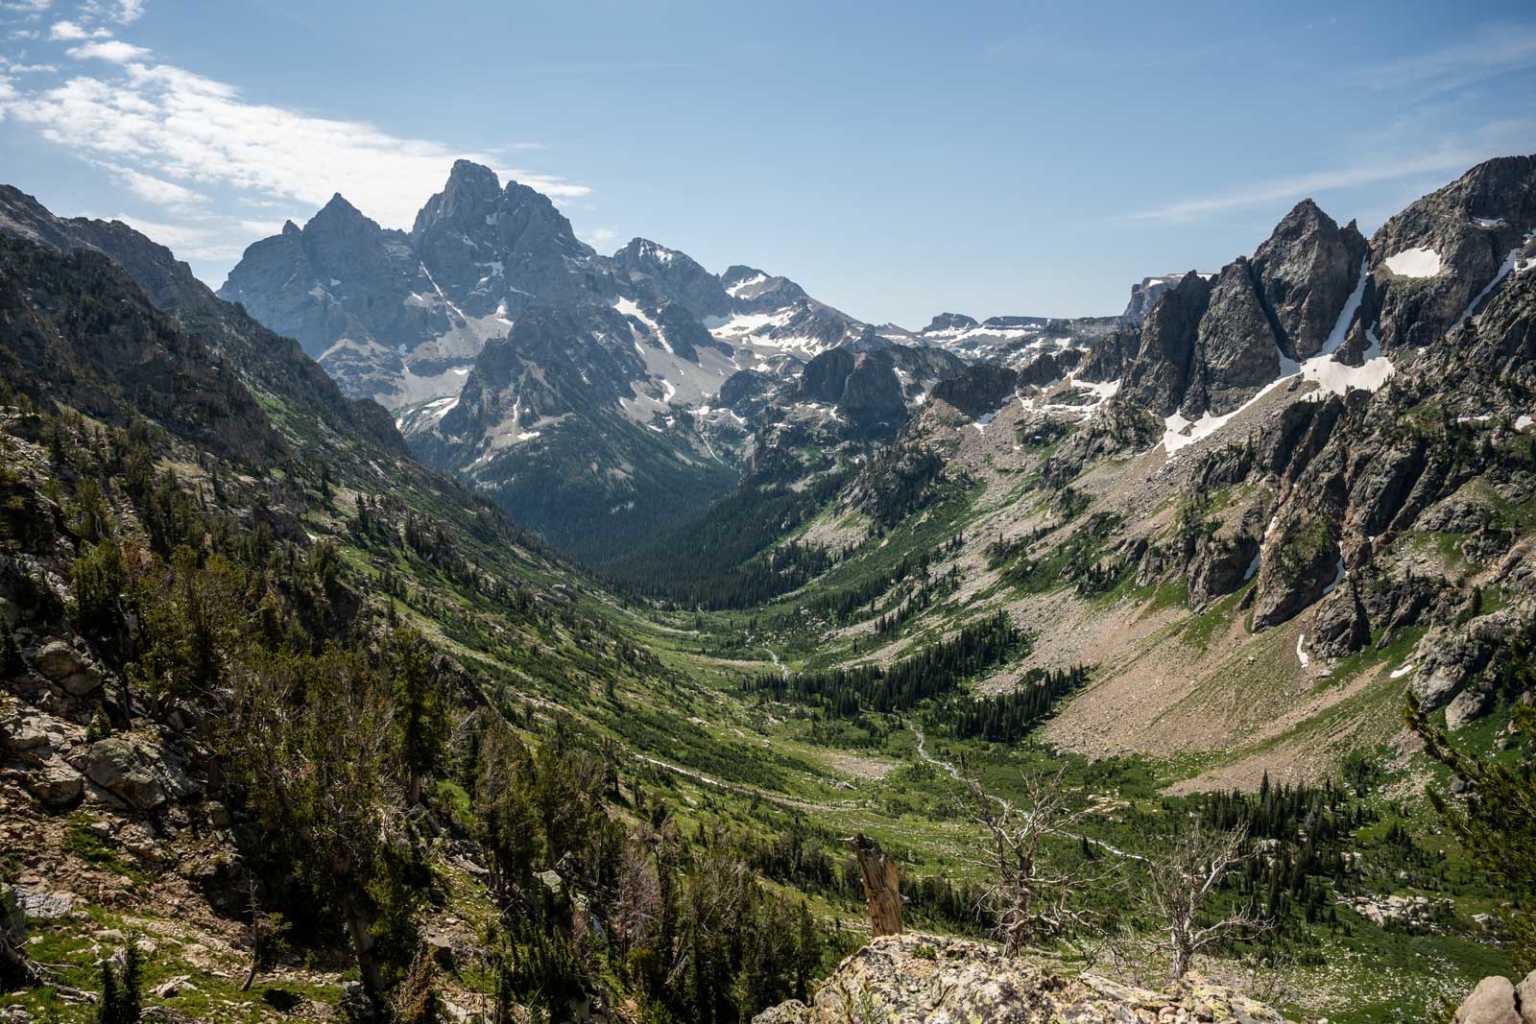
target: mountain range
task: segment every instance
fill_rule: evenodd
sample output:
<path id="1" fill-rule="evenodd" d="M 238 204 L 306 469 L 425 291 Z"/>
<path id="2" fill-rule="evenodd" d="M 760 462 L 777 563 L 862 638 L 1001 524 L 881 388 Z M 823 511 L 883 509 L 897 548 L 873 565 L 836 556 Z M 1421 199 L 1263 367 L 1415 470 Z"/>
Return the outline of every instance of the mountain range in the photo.
<path id="1" fill-rule="evenodd" d="M 1351 1023 L 1420 1014 L 1524 954 L 1490 917 L 1526 922 L 1505 870 L 1474 860 L 1438 810 L 1484 775 L 1528 779 L 1532 674 L 1523 652 L 1536 637 L 1536 156 L 1488 160 L 1365 233 L 1306 200 L 1221 269 L 1144 279 L 1121 315 L 1075 319 L 942 313 L 921 330 L 857 322 L 785 278 L 740 265 L 716 276 L 682 253 L 639 238 L 607 257 L 582 244 L 547 197 L 462 161 L 406 233 L 381 229 L 338 195 L 308 222 L 253 245 L 216 295 L 166 249 L 122 223 L 56 216 L 15 187 L 0 191 L 0 846 L 0 981 L 27 989 L 24 1011 L 85 1020 L 84 996 L 127 927 L 153 933 L 155 1002 L 255 1020 L 284 1005 L 380 1014 L 441 996 L 456 1007 L 561 1006 L 568 1015 L 733 1022 L 795 997 L 863 940 L 865 887 L 847 837 L 883 843 L 917 936 L 870 946 L 836 974 L 891 989 L 888 949 L 925 975 L 997 956 L 944 938 L 999 926 L 980 825 L 1055 780 L 1074 817 L 1041 845 L 1053 862 L 1136 886 L 1196 823 L 1234 827 L 1246 867 L 1210 883 L 1273 930 L 1252 939 L 1298 983 L 1297 1012 Z M 1214 1013 L 1212 989 L 1189 983 L 1166 997 L 1090 978 L 1039 983 L 1062 998 L 1134 1003 L 1134 1014 Z M 1163 939 L 1156 916 L 1107 883 L 1072 893 L 1089 917 Z M 262 1005 L 238 994 L 246 968 L 275 979 Z M 1425 734 L 1484 759 L 1447 769 Z M 300 953 L 262 946 L 265 927 L 287 934 Z M 1211 959 L 1237 971 L 1235 944 Z"/>

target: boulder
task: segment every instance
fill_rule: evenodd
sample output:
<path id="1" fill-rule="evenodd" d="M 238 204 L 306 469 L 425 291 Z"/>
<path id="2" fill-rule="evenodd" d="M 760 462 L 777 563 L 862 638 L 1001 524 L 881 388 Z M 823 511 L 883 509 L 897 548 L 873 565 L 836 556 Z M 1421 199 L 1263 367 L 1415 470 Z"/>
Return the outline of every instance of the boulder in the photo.
<path id="1" fill-rule="evenodd" d="M 35 654 L 32 659 L 34 669 L 45 678 L 59 686 L 72 696 L 84 696 L 98 688 L 102 681 L 102 674 L 89 657 L 65 641 L 56 639 L 43 645 Z"/>
<path id="2" fill-rule="evenodd" d="M 26 778 L 26 787 L 31 794 L 44 804 L 52 808 L 66 807 L 78 801 L 83 793 L 84 777 L 60 757 L 53 756 L 41 768 L 29 772 Z"/>
<path id="3" fill-rule="evenodd" d="M 57 920 L 69 914 L 74 906 L 75 896 L 70 892 L 51 890 L 40 884 L 19 883 L 11 888 L 13 903 L 25 918 L 36 921 Z"/>
<path id="4" fill-rule="evenodd" d="M 754 1017 L 751 1024 L 812 1024 L 816 1019 L 813 1010 L 798 1000 L 791 1000 L 777 1006 L 768 1008 Z"/>
<path id="5" fill-rule="evenodd" d="M 1457 731 L 1470 721 L 1480 717 L 1490 710 L 1494 702 L 1493 694 L 1479 687 L 1465 689 L 1449 702 L 1445 712 L 1447 729 L 1452 732 Z"/>
<path id="6" fill-rule="evenodd" d="M 1536 1024 L 1536 970 L 1532 970 L 1516 987 L 1516 1000 L 1520 1011 L 1522 1024 Z"/>
<path id="7" fill-rule="evenodd" d="M 11 752 L 46 755 L 52 749 L 53 743 L 52 737 L 46 727 L 46 720 L 36 717 L 27 717 L 0 724 L 0 740 Z"/>
<path id="8" fill-rule="evenodd" d="M 153 990 L 158 998 L 163 1000 L 177 997 L 183 992 L 193 992 L 198 991 L 197 986 L 191 982 L 189 976 L 181 975 L 172 978 L 162 983 Z"/>
<path id="9" fill-rule="evenodd" d="M 1453 1024 L 1524 1024 L 1516 1005 L 1516 991 L 1509 979 L 1502 977 L 1485 977 L 1457 1010 L 1453 1018 Z"/>
<path id="10" fill-rule="evenodd" d="M 195 792 L 195 787 L 171 758 L 158 746 L 118 737 L 110 737 L 94 744 L 79 756 L 76 766 L 97 786 L 133 810 L 151 810 L 173 799 Z"/>

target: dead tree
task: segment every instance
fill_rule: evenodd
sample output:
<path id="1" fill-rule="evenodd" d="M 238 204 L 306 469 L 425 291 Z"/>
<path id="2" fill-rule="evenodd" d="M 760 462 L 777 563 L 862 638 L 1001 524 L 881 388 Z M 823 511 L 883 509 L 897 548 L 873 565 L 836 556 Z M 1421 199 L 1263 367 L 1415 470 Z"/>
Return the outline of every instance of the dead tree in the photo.
<path id="1" fill-rule="evenodd" d="M 1090 812 L 1086 809 L 1074 811 L 1067 806 L 1062 771 L 1046 779 L 1025 779 L 1023 800 L 1018 804 L 987 794 L 975 776 L 963 776 L 973 803 L 972 814 L 989 832 L 995 880 L 981 900 L 997 916 L 996 932 L 1006 955 L 1017 955 L 1025 946 L 1086 923 L 1088 916 L 1070 905 L 1073 891 L 1096 882 L 1076 871 L 1055 868 L 1042 846 L 1044 839 L 1078 823 Z"/>
<path id="2" fill-rule="evenodd" d="M 902 933 L 902 900 L 899 889 L 899 871 L 896 861 L 883 852 L 875 840 L 861 833 L 849 840 L 859 866 L 871 924 L 874 936 L 894 935 Z"/>
<path id="3" fill-rule="evenodd" d="M 1189 972 L 1196 954 L 1224 938 L 1251 935 L 1264 929 L 1246 906 L 1212 923 L 1201 925 L 1205 907 L 1228 874 L 1253 855 L 1246 849 L 1248 836 L 1246 825 L 1220 832 L 1198 821 L 1176 838 L 1168 856 L 1153 863 L 1143 901 L 1166 927 L 1173 982 L 1178 982 Z"/>

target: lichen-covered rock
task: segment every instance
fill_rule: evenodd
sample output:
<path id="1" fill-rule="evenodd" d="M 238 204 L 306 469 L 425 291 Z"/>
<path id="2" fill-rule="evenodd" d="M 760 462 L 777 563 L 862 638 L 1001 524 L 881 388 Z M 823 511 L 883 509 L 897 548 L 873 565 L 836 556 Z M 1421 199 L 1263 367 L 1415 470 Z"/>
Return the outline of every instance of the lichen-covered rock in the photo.
<path id="1" fill-rule="evenodd" d="M 849 1021 L 879 1021 L 885 1024 L 1028 1024 L 1062 1021 L 1077 1024 L 1152 1024 L 1167 1020 L 1196 1020 L 1230 1024 L 1284 1024 L 1284 1018 L 1271 1009 L 1220 986 L 1195 978 L 1159 994 L 1090 975 L 1067 979 L 1027 960 L 1004 957 L 997 947 L 969 941 L 904 935 L 878 938 L 844 960 L 818 990 L 811 1008 L 794 1001 L 758 1014 L 753 1024 L 844 1024 Z"/>

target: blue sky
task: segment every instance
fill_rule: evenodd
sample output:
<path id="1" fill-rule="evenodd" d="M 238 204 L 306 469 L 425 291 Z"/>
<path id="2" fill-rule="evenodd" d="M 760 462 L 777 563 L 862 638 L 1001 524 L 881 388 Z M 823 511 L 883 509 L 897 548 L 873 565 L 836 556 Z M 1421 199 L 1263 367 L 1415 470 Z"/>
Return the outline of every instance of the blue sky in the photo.
<path id="1" fill-rule="evenodd" d="M 1528 2 L 1347 4 L 703 3 L 318 0 L 0 0 L 0 176 L 62 213 L 124 218 L 172 247 L 215 285 L 247 245 L 291 218 L 303 222 L 336 190 L 383 224 L 404 227 L 460 154 L 475 157 L 554 195 L 582 237 L 609 253 L 637 234 L 686 251 L 712 270 L 743 262 L 796 278 L 815 295 L 863 319 L 919 327 L 934 313 L 1069 315 L 1118 312 L 1137 278 L 1187 268 L 1210 270 L 1255 247 L 1292 203 L 1309 194 L 1341 221 L 1357 216 L 1368 232 L 1401 206 L 1489 155 L 1536 152 L 1536 8 Z"/>

